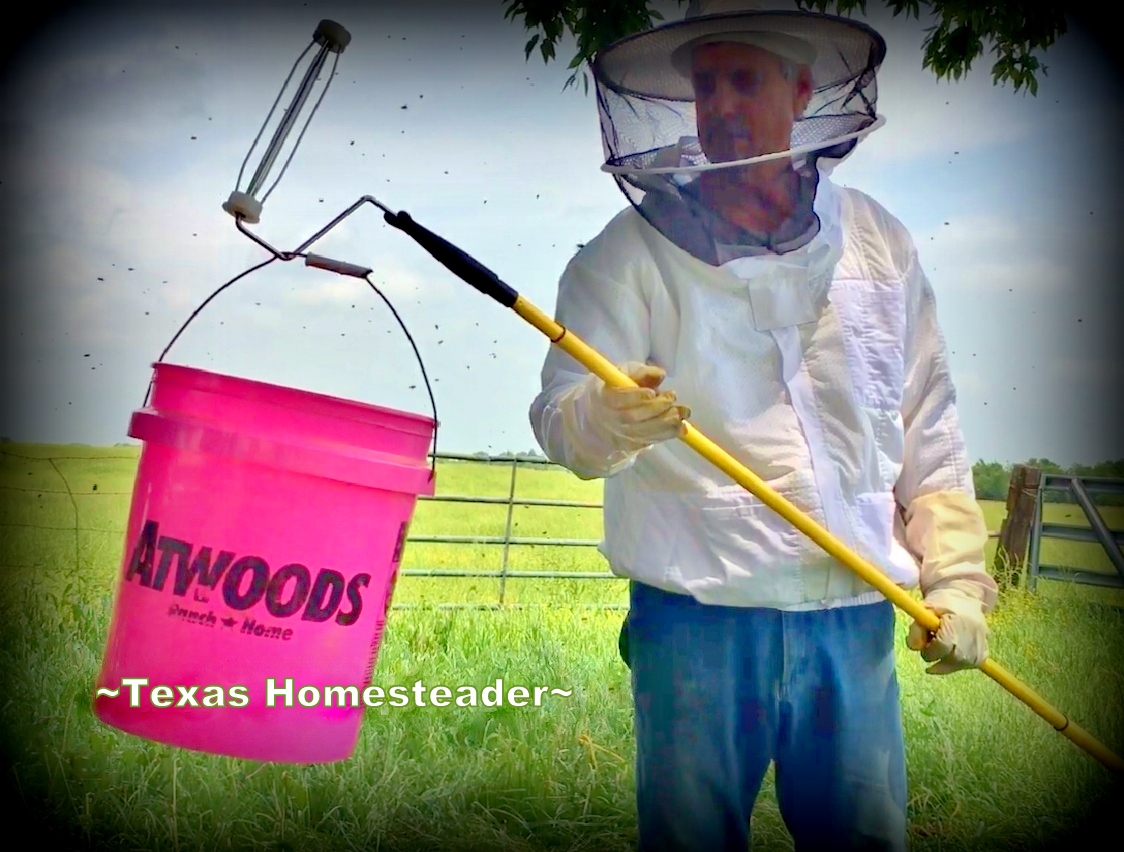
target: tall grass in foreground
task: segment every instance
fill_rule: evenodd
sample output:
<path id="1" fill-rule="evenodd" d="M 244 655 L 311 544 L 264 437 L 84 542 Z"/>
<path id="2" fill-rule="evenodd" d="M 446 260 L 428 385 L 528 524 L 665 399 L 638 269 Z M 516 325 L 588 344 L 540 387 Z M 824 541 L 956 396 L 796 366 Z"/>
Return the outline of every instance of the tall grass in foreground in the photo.
<path id="1" fill-rule="evenodd" d="M 36 481 L 26 492 L 0 493 L 0 523 L 54 518 L 58 531 L 3 530 L 0 561 L 5 567 L 0 597 L 0 717 L 5 799 L 12 829 L 31 828 L 48 848 L 177 849 L 628 850 L 635 840 L 629 675 L 615 652 L 621 613 L 571 606 L 623 594 L 617 581 L 563 581 L 571 591 L 548 607 L 494 611 L 411 609 L 392 613 L 375 677 L 379 685 L 487 685 L 502 677 L 506 684 L 557 686 L 575 691 L 537 707 L 385 707 L 368 710 L 359 746 L 347 762 L 309 767 L 253 763 L 171 749 L 119 733 L 98 723 L 90 711 L 92 687 L 102 652 L 122 542 L 110 533 L 73 535 L 66 522 L 77 510 L 82 528 L 122 527 L 127 513 L 109 497 L 49 497 L 58 482 L 34 464 L 3 464 L 0 483 Z M 898 644 L 909 766 L 911 837 L 913 850 L 1041 849 L 1076 844 L 1080 832 L 1106 840 L 1121 790 L 1102 767 L 1007 692 L 977 671 L 932 678 L 904 644 L 908 618 L 899 613 Z M 1006 595 L 991 620 L 993 657 L 1118 753 L 1124 753 L 1124 594 L 1044 581 L 1034 596 L 1017 589 Z M 131 488 L 129 465 L 102 460 L 62 467 L 76 495 L 87 495 L 92 478 L 103 492 Z M 755 849 L 792 848 L 775 803 L 770 774 L 754 812 Z M 431 581 L 423 596 L 403 577 L 398 597 L 422 603 L 468 599 L 465 580 Z M 540 515 L 551 535 L 576 535 L 572 519 Z M 603 570 L 595 554 L 586 552 L 579 570 Z M 441 559 L 436 550 L 412 554 L 423 565 Z M 522 579 L 520 589 L 537 589 L 541 581 Z M 455 488 L 466 494 L 474 484 L 466 479 Z M 472 564 L 462 548 L 457 561 Z"/>

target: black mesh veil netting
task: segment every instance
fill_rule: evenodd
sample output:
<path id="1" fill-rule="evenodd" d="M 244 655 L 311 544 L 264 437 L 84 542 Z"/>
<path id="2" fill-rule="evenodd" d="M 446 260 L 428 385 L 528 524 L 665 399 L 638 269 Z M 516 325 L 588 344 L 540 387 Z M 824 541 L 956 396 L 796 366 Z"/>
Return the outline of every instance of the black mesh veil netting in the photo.
<path id="1" fill-rule="evenodd" d="M 885 55 L 885 40 L 867 25 L 845 18 L 794 11 L 761 11 L 683 19 L 618 41 L 601 52 L 591 64 L 595 80 L 605 159 L 602 169 L 612 174 L 629 201 L 654 227 L 686 251 L 711 264 L 719 262 L 718 242 L 737 242 L 743 254 L 784 253 L 809 242 L 819 226 L 812 207 L 820 174 L 819 161 L 837 162 L 849 155 L 860 139 L 883 123 L 876 111 L 876 73 Z M 807 107 L 794 123 L 788 151 L 745 160 L 711 163 L 700 145 L 692 80 L 671 62 L 675 50 L 698 40 L 748 33 L 762 45 L 775 38 L 795 37 L 816 51 L 810 64 L 814 89 Z M 757 161 L 775 161 L 779 157 L 790 157 L 802 200 L 791 220 L 767 234 L 737 230 L 737 238 L 732 240 L 724 223 L 702 203 L 698 189 L 700 175 L 711 170 L 751 167 Z"/>

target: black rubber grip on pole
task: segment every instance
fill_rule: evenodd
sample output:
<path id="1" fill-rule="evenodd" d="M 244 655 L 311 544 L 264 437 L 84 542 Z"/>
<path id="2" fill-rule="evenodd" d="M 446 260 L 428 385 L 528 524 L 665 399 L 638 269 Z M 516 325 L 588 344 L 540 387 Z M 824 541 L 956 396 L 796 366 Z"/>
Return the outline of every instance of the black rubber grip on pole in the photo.
<path id="1" fill-rule="evenodd" d="M 405 212 L 383 214 L 385 221 L 410 236 L 447 268 L 482 293 L 494 299 L 505 307 L 511 308 L 518 297 L 518 293 L 472 257 L 444 239 L 419 225 Z"/>

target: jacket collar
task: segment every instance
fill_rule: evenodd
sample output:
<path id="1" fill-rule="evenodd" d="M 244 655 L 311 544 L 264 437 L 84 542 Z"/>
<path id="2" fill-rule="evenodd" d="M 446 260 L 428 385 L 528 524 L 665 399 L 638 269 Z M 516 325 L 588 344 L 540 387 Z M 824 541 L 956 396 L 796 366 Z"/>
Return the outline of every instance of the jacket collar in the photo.
<path id="1" fill-rule="evenodd" d="M 814 236 L 802 247 L 783 255 L 762 255 L 737 257 L 721 264 L 721 268 L 736 278 L 746 287 L 752 311 L 755 328 L 759 331 L 767 331 L 814 322 L 820 317 L 825 307 L 834 269 L 843 251 L 842 200 L 839 192 L 826 175 L 820 175 L 815 200 L 815 213 L 819 226 Z"/>

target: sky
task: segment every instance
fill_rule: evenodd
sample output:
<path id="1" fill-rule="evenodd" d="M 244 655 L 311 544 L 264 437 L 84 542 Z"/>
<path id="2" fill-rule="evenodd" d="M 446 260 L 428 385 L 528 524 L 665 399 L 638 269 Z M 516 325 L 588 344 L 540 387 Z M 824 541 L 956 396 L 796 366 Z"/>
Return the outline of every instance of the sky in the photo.
<path id="1" fill-rule="evenodd" d="M 371 195 L 460 246 L 548 314 L 554 310 L 558 278 L 572 255 L 629 202 L 606 172 L 593 90 L 563 89 L 574 44 L 563 42 L 554 63 L 525 59 L 523 23 L 504 19 L 502 2 L 294 2 L 70 4 L 27 40 L 0 77 L 0 197 L 8 240 L 0 262 L 3 326 L 1 435 L 15 440 L 107 445 L 126 441 L 130 414 L 144 402 L 153 363 L 197 306 L 222 284 L 269 257 L 220 207 L 233 189 L 243 188 L 265 150 L 265 137 L 242 164 L 292 68 L 322 17 L 337 20 L 352 34 L 323 102 L 252 231 L 277 249 L 292 250 L 364 195 Z M 1121 231 L 1120 166 L 1115 144 L 1122 110 L 1120 79 L 1105 52 L 1077 20 L 1047 54 L 1037 97 L 992 83 L 986 56 L 961 81 L 939 81 L 921 65 L 925 21 L 895 18 L 872 1 L 866 20 L 885 36 L 889 54 L 879 73 L 878 110 L 887 119 L 834 174 L 835 181 L 868 192 L 909 228 L 935 291 L 970 457 L 1007 463 L 1045 457 L 1065 465 L 1124 458 L 1124 430 L 1115 427 L 1115 395 L 1120 383 L 1117 236 Z M 425 414 L 431 407 L 414 353 L 390 312 L 365 283 L 293 262 L 277 262 L 231 286 L 200 312 L 165 358 L 171 362 Z M 522 319 L 468 287 L 365 204 L 310 250 L 369 268 L 415 339 L 437 400 L 440 452 L 499 452 L 538 449 L 527 417 L 549 342 Z M 303 64 L 277 107 L 288 106 Z M 660 3 L 670 20 L 686 7 Z"/>

